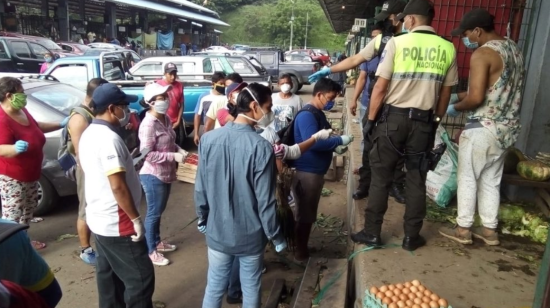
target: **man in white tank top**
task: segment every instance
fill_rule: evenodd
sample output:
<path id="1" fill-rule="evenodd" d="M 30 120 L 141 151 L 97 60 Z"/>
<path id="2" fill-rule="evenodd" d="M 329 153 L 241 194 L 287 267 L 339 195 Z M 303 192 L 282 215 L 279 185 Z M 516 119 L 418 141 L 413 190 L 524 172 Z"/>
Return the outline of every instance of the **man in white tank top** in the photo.
<path id="1" fill-rule="evenodd" d="M 494 25 L 494 17 L 484 9 L 474 9 L 464 15 L 458 29 L 453 30 L 452 35 L 462 36 L 462 41 L 467 48 L 475 49 L 470 61 L 469 91 L 453 95 L 447 112 L 448 116 L 456 117 L 462 112 L 467 112 L 467 123 L 459 141 L 459 156 L 457 177 L 458 181 L 458 206 L 457 229 L 442 228 L 440 234 L 463 244 L 472 244 L 472 236 L 482 240 L 489 245 L 498 245 L 499 241 L 496 229 L 498 222 L 497 218 L 500 201 L 500 186 L 506 150 L 516 142 L 520 128 L 520 111 L 525 72 L 522 52 L 515 42 L 496 33 Z M 477 204 L 483 227 L 471 229 Z"/>

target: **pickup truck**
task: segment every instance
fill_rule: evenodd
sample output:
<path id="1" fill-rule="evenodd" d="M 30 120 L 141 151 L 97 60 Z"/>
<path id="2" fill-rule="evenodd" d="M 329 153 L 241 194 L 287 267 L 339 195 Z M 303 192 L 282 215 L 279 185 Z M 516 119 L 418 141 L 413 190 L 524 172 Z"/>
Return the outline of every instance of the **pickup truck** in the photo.
<path id="1" fill-rule="evenodd" d="M 251 55 L 261 63 L 266 68 L 268 73 L 272 76 L 274 81 L 277 81 L 280 75 L 287 74 L 291 76 L 293 87 L 291 90 L 292 93 L 296 93 L 305 85 L 309 85 L 308 76 L 318 71 L 320 67 L 319 62 L 291 61 L 285 61 L 285 54 L 280 50 L 261 50 L 253 51 L 251 50 L 246 52 L 246 55 Z"/>
<path id="2" fill-rule="evenodd" d="M 59 56 L 51 50 L 47 48 L 39 42 L 20 38 L 10 37 L 0 37 L 0 72 L 4 72 L 36 74 L 40 72 L 41 65 L 45 62 L 44 57 L 46 53 L 51 53 L 54 57 L 58 58 Z"/>
<path id="3" fill-rule="evenodd" d="M 40 78 L 56 80 L 73 86 L 84 91 L 89 80 L 100 77 L 105 79 L 120 86 L 125 93 L 139 96 L 138 101 L 132 102 L 129 107 L 138 112 L 141 119 L 145 115 L 146 108 L 140 104 L 143 94 L 143 90 L 147 80 L 134 80 L 131 74 L 127 73 L 128 69 L 122 56 L 123 51 L 115 51 L 113 52 L 104 52 L 97 56 L 83 56 L 63 58 L 55 61 L 49 69 Z M 194 110 L 200 96 L 211 89 L 211 82 L 203 79 L 197 80 L 189 80 L 183 79 L 184 87 L 184 98 L 185 102 L 183 118 L 186 124 L 184 128 L 188 135 L 193 129 L 193 124 Z M 162 75 L 160 74 L 149 80 L 155 80 L 160 79 Z"/>

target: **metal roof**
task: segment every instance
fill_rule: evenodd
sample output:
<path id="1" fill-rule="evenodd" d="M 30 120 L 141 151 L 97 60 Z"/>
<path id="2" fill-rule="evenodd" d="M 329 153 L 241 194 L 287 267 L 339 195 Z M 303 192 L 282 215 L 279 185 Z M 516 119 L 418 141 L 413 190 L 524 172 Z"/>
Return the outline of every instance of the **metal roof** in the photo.
<path id="1" fill-rule="evenodd" d="M 368 18 L 373 18 L 375 14 L 375 7 L 382 6 L 385 0 L 318 0 L 321 6 L 334 31 L 337 33 L 346 32 L 350 30 L 354 24 L 355 18 L 367 19 Z"/>
<path id="2" fill-rule="evenodd" d="M 218 17 L 219 17 L 218 13 L 214 11 L 209 9 L 202 6 L 186 0 L 165 0 L 171 2 L 194 9 L 208 13 L 213 14 Z"/>

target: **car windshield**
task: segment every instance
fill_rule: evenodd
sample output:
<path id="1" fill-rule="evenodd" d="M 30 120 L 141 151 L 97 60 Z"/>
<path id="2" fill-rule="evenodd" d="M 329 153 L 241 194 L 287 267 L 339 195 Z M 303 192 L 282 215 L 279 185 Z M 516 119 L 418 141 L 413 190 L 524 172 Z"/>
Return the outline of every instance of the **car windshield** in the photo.
<path id="1" fill-rule="evenodd" d="M 256 59 L 254 58 L 250 58 L 250 61 L 256 69 L 260 72 L 265 72 L 266 70 L 264 66 Z"/>
<path id="2" fill-rule="evenodd" d="M 55 50 L 63 50 L 61 47 L 52 41 L 48 39 L 42 38 L 36 39 L 36 41 L 41 44 L 48 49 L 52 51 Z"/>
<path id="3" fill-rule="evenodd" d="M 34 88 L 27 92 L 28 95 L 60 111 L 65 114 L 69 114 L 71 109 L 80 105 L 85 100 L 85 93 L 71 86 L 63 84 L 52 84 L 46 86 Z"/>

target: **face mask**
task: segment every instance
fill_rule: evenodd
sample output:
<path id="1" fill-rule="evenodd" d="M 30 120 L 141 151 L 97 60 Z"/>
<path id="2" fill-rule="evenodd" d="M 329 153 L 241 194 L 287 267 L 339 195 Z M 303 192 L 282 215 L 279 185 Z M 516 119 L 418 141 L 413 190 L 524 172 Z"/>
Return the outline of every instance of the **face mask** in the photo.
<path id="1" fill-rule="evenodd" d="M 126 126 L 129 122 L 130 118 L 129 113 L 130 112 L 120 107 L 116 107 L 122 110 L 124 114 L 125 115 L 121 118 L 116 117 L 116 114 L 115 117 L 119 121 L 119 125 L 122 127 Z"/>
<path id="2" fill-rule="evenodd" d="M 463 44 L 469 49 L 475 49 L 479 47 L 479 43 L 475 42 L 471 42 L 468 37 L 463 37 L 462 40 Z"/>
<path id="3" fill-rule="evenodd" d="M 227 87 L 220 85 L 215 85 L 214 89 L 219 93 L 221 94 L 225 94 L 225 88 Z"/>
<path id="4" fill-rule="evenodd" d="M 169 102 L 165 100 L 159 100 L 161 101 L 156 100 L 153 106 L 153 107 L 156 112 L 160 114 L 166 114 L 167 111 L 169 107 Z"/>
<path id="5" fill-rule="evenodd" d="M 323 110 L 327 111 L 331 110 L 334 106 L 335 102 L 332 100 L 333 101 L 329 101 L 328 100 L 327 105 L 324 106 Z"/>
<path id="6" fill-rule="evenodd" d="M 52 62 L 52 58 L 50 57 L 46 57 L 44 58 L 47 63 L 51 63 Z"/>
<path id="7" fill-rule="evenodd" d="M 291 88 L 292 87 L 288 84 L 284 84 L 280 86 L 281 91 L 286 94 L 290 92 Z"/>
<path id="8" fill-rule="evenodd" d="M 269 126 L 273 121 L 275 116 L 273 112 L 270 112 L 266 114 L 263 110 L 263 109 L 260 108 L 263 114 L 262 118 L 259 118 L 261 119 L 257 121 L 258 126 L 262 128 Z"/>
<path id="9" fill-rule="evenodd" d="M 236 105 L 237 99 L 237 98 L 239 94 L 238 92 L 234 92 L 231 94 L 231 98 L 230 102 L 234 105 Z"/>
<path id="10" fill-rule="evenodd" d="M 23 108 L 27 105 L 27 95 L 23 93 L 15 93 L 12 95 L 11 104 L 11 105 L 14 109 L 19 110 Z"/>
<path id="11" fill-rule="evenodd" d="M 401 31 L 403 33 L 407 33 L 410 31 L 405 28 L 405 23 L 403 21 Z"/>

